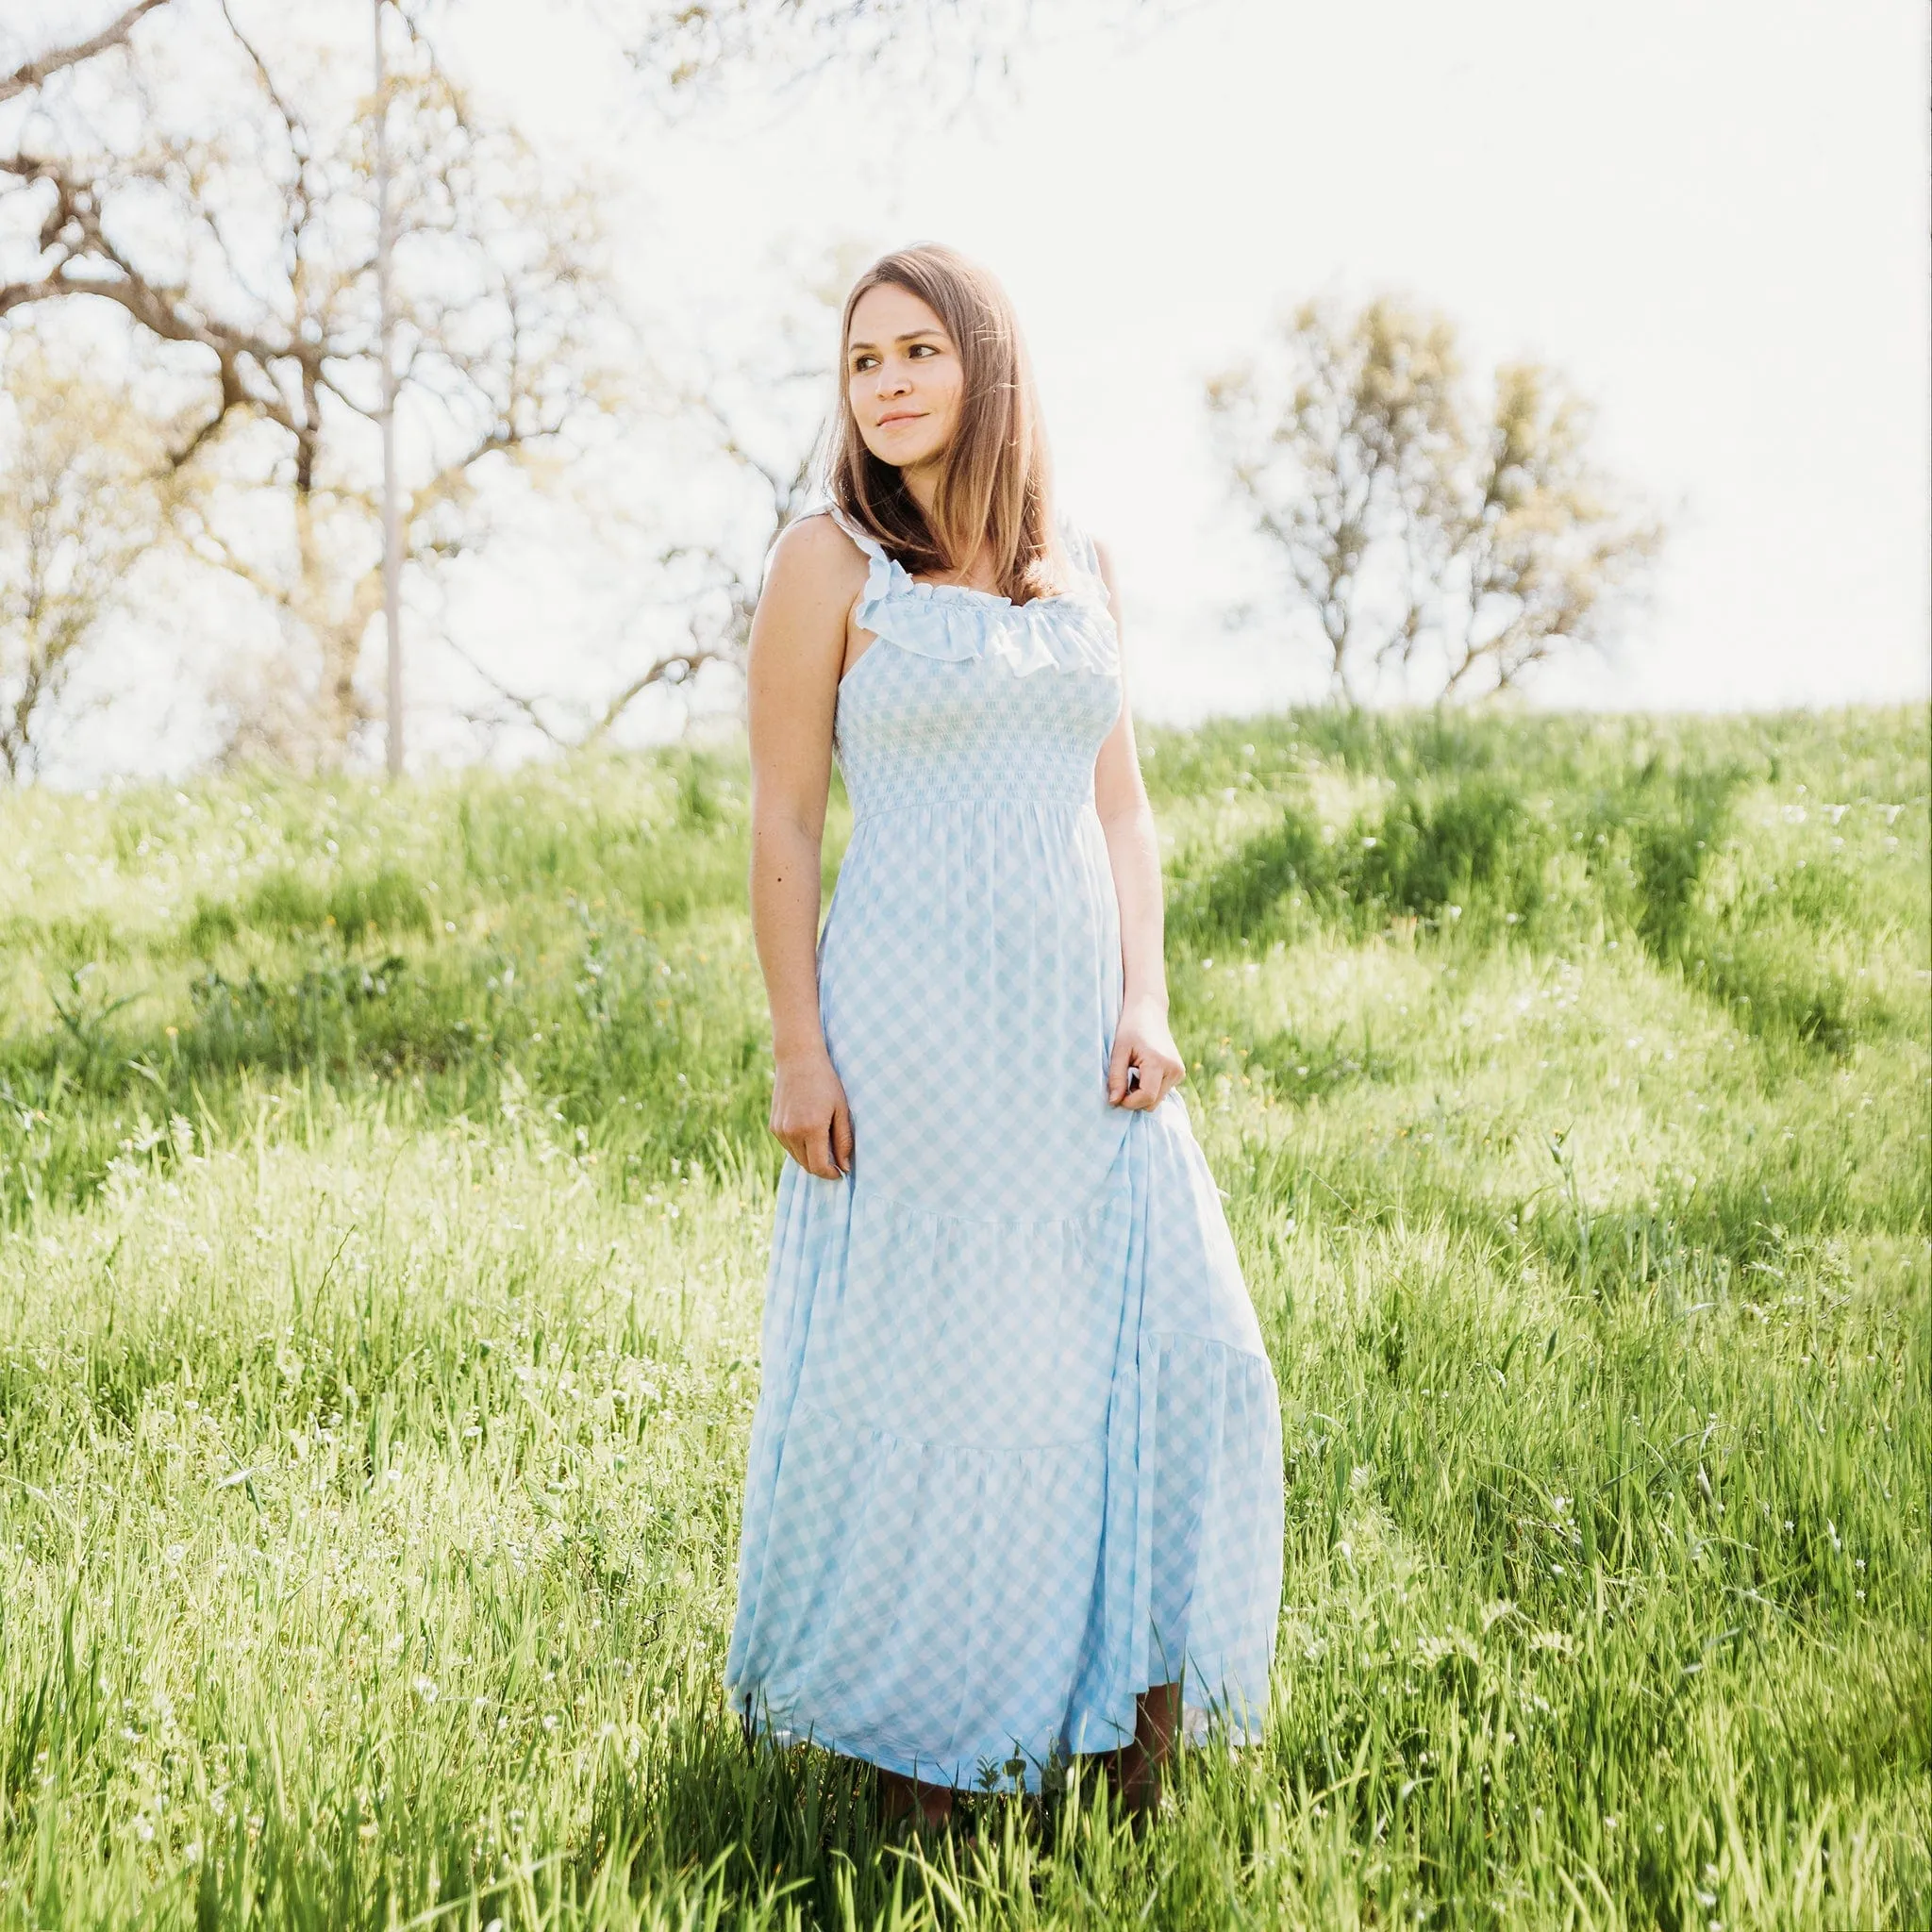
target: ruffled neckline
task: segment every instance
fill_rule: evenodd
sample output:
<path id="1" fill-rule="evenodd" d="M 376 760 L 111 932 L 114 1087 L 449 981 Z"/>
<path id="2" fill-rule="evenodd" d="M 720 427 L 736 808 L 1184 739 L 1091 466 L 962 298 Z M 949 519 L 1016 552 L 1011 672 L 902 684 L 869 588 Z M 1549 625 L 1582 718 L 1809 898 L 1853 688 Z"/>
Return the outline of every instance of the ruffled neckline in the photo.
<path id="1" fill-rule="evenodd" d="M 1108 675 L 1118 668 L 1118 634 L 1099 579 L 1079 564 L 1077 554 L 1069 546 L 1077 575 L 1074 589 L 1017 605 L 1005 595 L 966 586 L 918 581 L 870 534 L 855 526 L 835 508 L 827 508 L 834 521 L 869 557 L 868 579 L 854 613 L 857 622 L 879 640 L 939 661 L 958 662 L 983 656 L 997 657 L 1019 677 L 1041 670 Z"/>

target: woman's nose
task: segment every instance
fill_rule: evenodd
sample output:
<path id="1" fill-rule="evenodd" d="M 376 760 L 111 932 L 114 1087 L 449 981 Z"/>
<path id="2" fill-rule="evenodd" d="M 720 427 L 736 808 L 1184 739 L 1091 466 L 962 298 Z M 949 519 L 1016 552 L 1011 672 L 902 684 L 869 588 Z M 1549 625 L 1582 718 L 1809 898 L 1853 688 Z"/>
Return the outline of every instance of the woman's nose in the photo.
<path id="1" fill-rule="evenodd" d="M 910 387 L 909 373 L 904 364 L 894 366 L 882 363 L 878 374 L 877 391 L 882 397 L 905 393 Z"/>

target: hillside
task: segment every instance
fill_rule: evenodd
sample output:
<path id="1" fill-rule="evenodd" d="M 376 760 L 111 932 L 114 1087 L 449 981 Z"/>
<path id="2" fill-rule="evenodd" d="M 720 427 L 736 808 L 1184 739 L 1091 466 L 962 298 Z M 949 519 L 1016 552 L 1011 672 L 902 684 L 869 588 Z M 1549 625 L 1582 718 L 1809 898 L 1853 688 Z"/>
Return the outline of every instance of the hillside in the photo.
<path id="1" fill-rule="evenodd" d="M 1190 1108 L 1221 1186 L 1281 1383 L 1289 1464 L 1288 1576 L 1274 1723 L 1265 1749 L 1192 1766 L 1174 1811 L 1139 1843 L 1070 1808 L 1039 1842 L 990 1807 L 978 1850 L 906 1869 L 871 1840 L 853 1779 L 824 1758 L 748 1761 L 718 1695 L 774 1176 L 766 1015 L 745 915 L 746 775 L 741 758 L 687 751 L 381 786 L 239 776 L 84 799 L 31 791 L 0 802 L 0 1926 L 196 1921 L 200 1925 L 996 1924 L 1909 1926 L 1932 1916 L 1932 921 L 1926 717 L 1919 711 L 1726 720 L 1286 716 L 1143 734 L 1144 766 L 1168 850 L 1170 972 Z M 826 889 L 848 821 L 835 797 Z"/>

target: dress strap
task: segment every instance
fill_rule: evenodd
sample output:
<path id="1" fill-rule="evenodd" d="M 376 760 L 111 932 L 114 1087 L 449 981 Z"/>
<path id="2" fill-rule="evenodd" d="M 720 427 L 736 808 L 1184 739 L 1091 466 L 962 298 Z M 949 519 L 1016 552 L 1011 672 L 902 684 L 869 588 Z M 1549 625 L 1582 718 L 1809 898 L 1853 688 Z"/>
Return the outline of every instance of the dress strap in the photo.
<path id="1" fill-rule="evenodd" d="M 786 524 L 774 537 L 767 550 L 760 575 L 760 584 L 769 573 L 772 558 L 779 541 L 792 524 L 811 515 L 824 512 L 852 540 L 870 559 L 869 594 L 874 594 L 891 574 L 891 558 L 881 543 L 846 516 L 837 505 L 828 501 L 821 501 L 808 507 L 797 518 Z"/>
<path id="2" fill-rule="evenodd" d="M 837 525 L 848 535 L 869 558 L 877 560 L 887 560 L 887 554 L 881 541 L 855 522 L 835 503 L 828 502 L 822 506 Z"/>
<path id="3" fill-rule="evenodd" d="M 1105 580 L 1101 571 L 1098 551 L 1084 526 L 1063 512 L 1058 517 L 1059 531 L 1070 559 L 1076 568 L 1091 579 L 1095 585 L 1104 591 Z"/>

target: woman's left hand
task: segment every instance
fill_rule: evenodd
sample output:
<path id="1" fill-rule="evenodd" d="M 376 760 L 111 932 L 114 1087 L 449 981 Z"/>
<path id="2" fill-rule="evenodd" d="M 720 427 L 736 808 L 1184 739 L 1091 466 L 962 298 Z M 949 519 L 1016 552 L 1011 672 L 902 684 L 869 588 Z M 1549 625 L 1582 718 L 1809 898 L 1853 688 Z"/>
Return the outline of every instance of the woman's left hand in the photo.
<path id="1" fill-rule="evenodd" d="M 1108 1071 L 1108 1104 L 1141 1110 L 1153 1109 L 1187 1074 L 1170 1029 L 1164 1001 L 1131 997 L 1124 1003 L 1116 1030 Z M 1129 1086 L 1129 1069 L 1138 1071 L 1138 1082 Z"/>

